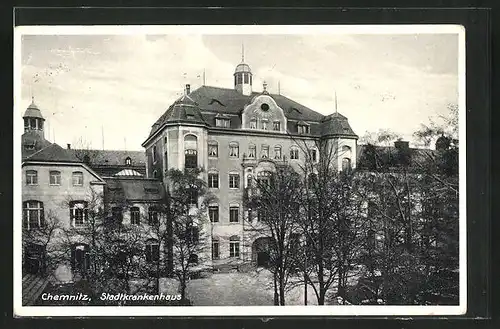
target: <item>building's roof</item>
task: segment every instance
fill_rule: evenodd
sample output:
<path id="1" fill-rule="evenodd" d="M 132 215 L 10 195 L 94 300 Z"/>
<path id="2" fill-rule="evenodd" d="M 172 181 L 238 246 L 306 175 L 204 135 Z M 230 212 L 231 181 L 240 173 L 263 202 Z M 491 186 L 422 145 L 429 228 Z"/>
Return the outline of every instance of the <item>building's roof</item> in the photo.
<path id="1" fill-rule="evenodd" d="M 144 176 L 140 173 L 132 169 L 124 169 L 113 175 L 116 176 L 124 176 L 131 177 L 129 176 L 136 177 L 140 177 Z"/>
<path id="2" fill-rule="evenodd" d="M 33 161 L 54 162 L 73 162 L 77 163 L 82 162 L 70 152 L 56 144 L 53 143 L 32 154 L 23 159 L 25 161 Z"/>
<path id="3" fill-rule="evenodd" d="M 35 131 L 29 130 L 23 134 L 21 138 L 22 142 L 22 150 L 21 148 L 22 159 L 24 159 L 46 147 L 52 144 L 44 138 L 40 131 Z"/>
<path id="4" fill-rule="evenodd" d="M 89 158 L 89 166 L 125 166 L 127 157 L 131 159 L 131 167 L 146 166 L 146 156 L 144 151 L 136 151 L 114 150 L 78 149 L 67 150 L 79 159 L 83 162 L 86 154 Z"/>
<path id="5" fill-rule="evenodd" d="M 328 135 L 337 135 L 358 136 L 354 132 L 350 126 L 346 117 L 336 112 L 327 116 L 326 116 L 322 122 L 321 128 L 322 128 L 321 134 L 325 136 Z"/>
<path id="6" fill-rule="evenodd" d="M 28 107 L 25 112 L 23 116 L 23 118 L 30 117 L 35 118 L 39 118 L 44 119 L 39 108 L 38 107 L 33 101 Z"/>
<path id="7" fill-rule="evenodd" d="M 165 123 L 174 122 L 189 121 L 210 126 L 215 126 L 215 115 L 222 113 L 230 115 L 232 129 L 236 129 L 241 127 L 241 121 L 240 116 L 245 106 L 249 104 L 253 98 L 262 94 L 254 91 L 251 95 L 245 95 L 234 89 L 223 88 L 208 86 L 202 86 L 193 91 L 189 95 L 189 99 L 194 102 L 193 108 L 195 108 L 194 117 L 188 119 L 185 111 L 185 107 L 180 107 L 176 110 L 176 104 L 179 104 L 180 100 L 171 105 L 167 110 L 153 125 L 150 134 L 150 136 L 156 133 Z M 285 115 L 290 123 L 296 125 L 296 121 L 303 121 L 321 124 L 325 116 L 317 112 L 282 95 L 272 94 L 266 94 L 272 97 L 279 107 L 283 109 Z M 322 129 L 313 129 L 311 126 L 311 134 L 320 134 Z M 201 110 L 199 117 L 197 109 Z"/>
<path id="8" fill-rule="evenodd" d="M 162 183 L 157 180 L 134 177 L 122 177 L 120 178 L 106 178 L 105 197 L 107 202 L 112 203 L 121 203 L 132 200 L 145 202 L 152 201 L 158 201 L 164 198 L 164 189 Z"/>
<path id="9" fill-rule="evenodd" d="M 247 72 L 251 73 L 251 70 L 249 65 L 245 63 L 241 63 L 237 65 L 235 69 L 235 73 L 243 72 Z"/>

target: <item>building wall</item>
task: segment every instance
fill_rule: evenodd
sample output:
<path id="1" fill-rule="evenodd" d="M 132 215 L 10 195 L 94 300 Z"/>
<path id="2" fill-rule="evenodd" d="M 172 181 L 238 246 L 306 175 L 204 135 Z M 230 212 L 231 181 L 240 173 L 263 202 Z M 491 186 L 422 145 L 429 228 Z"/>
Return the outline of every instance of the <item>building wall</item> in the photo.
<path id="1" fill-rule="evenodd" d="M 43 202 L 45 219 L 56 218 L 64 228 L 71 228 L 69 202 L 78 200 L 87 201 L 103 194 L 103 185 L 91 184 L 99 180 L 84 167 L 79 165 L 28 164 L 23 165 L 22 176 L 22 202 L 31 200 Z M 73 281 L 73 275 L 69 265 L 61 265 L 56 270 L 54 274 L 56 280 L 62 282 Z M 36 170 L 38 173 L 38 185 L 27 185 L 26 178 L 26 170 Z M 61 185 L 50 185 L 49 172 L 53 170 L 61 172 Z M 72 172 L 79 171 L 83 173 L 83 186 L 73 186 L 72 181 Z M 61 232 L 57 232 L 51 240 L 54 244 L 59 243 L 63 237 Z M 79 240 L 79 236 L 76 235 L 71 238 L 76 242 Z"/>

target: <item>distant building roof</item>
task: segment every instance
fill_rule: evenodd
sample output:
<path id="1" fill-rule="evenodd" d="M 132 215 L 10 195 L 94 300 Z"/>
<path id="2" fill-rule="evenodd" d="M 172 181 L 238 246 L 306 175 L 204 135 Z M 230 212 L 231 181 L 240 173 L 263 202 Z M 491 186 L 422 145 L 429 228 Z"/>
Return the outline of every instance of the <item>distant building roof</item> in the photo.
<path id="1" fill-rule="evenodd" d="M 407 148 L 399 149 L 394 146 L 378 146 L 367 144 L 365 145 L 357 145 L 357 168 L 364 170 L 373 170 L 377 168 L 388 168 L 395 167 L 401 164 L 402 156 L 401 158 L 402 150 L 404 155 L 408 156 L 408 165 L 411 167 L 416 168 L 418 163 L 422 163 L 427 160 L 432 158 L 436 155 L 434 150 L 417 148 Z"/>
<path id="2" fill-rule="evenodd" d="M 28 156 L 23 160 L 28 161 L 33 161 L 54 162 L 73 162 L 78 163 L 82 162 L 70 152 L 56 144 L 52 143 L 38 151 Z"/>
<path id="3" fill-rule="evenodd" d="M 108 203 L 122 203 L 128 201 L 132 201 L 153 202 L 162 200 L 164 196 L 164 188 L 161 181 L 136 177 L 116 177 L 112 178 L 105 178 L 106 183 L 105 192 L 105 198 Z"/>
<path id="4" fill-rule="evenodd" d="M 120 176 L 141 177 L 144 176 L 140 173 L 134 170 L 130 169 L 124 169 L 114 175 L 115 176 Z"/>
<path id="5" fill-rule="evenodd" d="M 126 160 L 128 158 L 130 158 L 132 167 L 137 166 L 146 166 L 146 156 L 144 151 L 133 151 L 115 150 L 77 149 L 72 149 L 67 151 L 70 152 L 82 161 L 84 161 L 85 156 L 88 155 L 90 161 L 90 165 L 123 166 L 127 165 Z"/>

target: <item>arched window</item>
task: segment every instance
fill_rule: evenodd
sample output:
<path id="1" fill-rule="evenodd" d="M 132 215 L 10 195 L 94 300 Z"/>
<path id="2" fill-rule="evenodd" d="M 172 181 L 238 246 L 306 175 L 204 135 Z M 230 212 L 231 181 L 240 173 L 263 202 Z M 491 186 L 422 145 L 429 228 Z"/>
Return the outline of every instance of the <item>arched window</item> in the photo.
<path id="1" fill-rule="evenodd" d="M 197 142 L 197 138 L 195 135 L 189 134 L 184 137 L 185 160 L 185 168 L 197 168 L 197 148 L 198 150 Z"/>
<path id="2" fill-rule="evenodd" d="M 282 157 L 282 150 L 281 146 L 275 146 L 274 151 L 274 159 L 281 159 Z"/>
<path id="3" fill-rule="evenodd" d="M 153 145 L 152 150 L 152 159 L 153 163 L 156 163 L 157 159 L 157 149 L 156 145 Z"/>
<path id="4" fill-rule="evenodd" d="M 29 185 L 37 185 L 38 183 L 38 175 L 36 170 L 27 170 L 26 173 L 26 184 Z"/>
<path id="5" fill-rule="evenodd" d="M 125 160 L 125 164 L 128 166 L 132 165 L 131 164 L 131 158 L 129 157 L 128 156 Z"/>
<path id="6" fill-rule="evenodd" d="M 347 173 L 351 171 L 351 159 L 347 158 L 343 158 L 342 161 L 342 171 Z"/>
<path id="7" fill-rule="evenodd" d="M 83 186 L 83 172 L 79 172 L 73 172 L 72 175 L 72 182 L 73 186 Z"/>
<path id="8" fill-rule="evenodd" d="M 209 141 L 208 144 L 208 156 L 211 157 L 217 158 L 218 156 L 218 143 L 215 141 Z"/>
<path id="9" fill-rule="evenodd" d="M 239 156 L 239 144 L 236 142 L 231 142 L 229 145 L 229 157 L 234 158 L 238 158 Z"/>
<path id="10" fill-rule="evenodd" d="M 261 158 L 264 159 L 268 159 L 269 157 L 269 146 L 267 145 L 262 145 L 261 148 Z"/>
<path id="11" fill-rule="evenodd" d="M 71 225 L 75 227 L 79 227 L 84 226 L 87 221 L 88 217 L 88 207 L 87 209 L 88 203 L 85 201 L 73 201 L 71 202 L 70 203 L 70 215 Z"/>
<path id="12" fill-rule="evenodd" d="M 191 254 L 190 254 L 188 259 L 188 263 L 197 265 L 199 261 L 199 258 L 197 254 L 193 253 Z"/>
<path id="13" fill-rule="evenodd" d="M 347 146 L 348 145 L 343 145 L 341 149 L 341 156 L 348 158 L 351 158 L 351 147 Z"/>
<path id="14" fill-rule="evenodd" d="M 148 262 L 154 262 L 159 261 L 160 257 L 160 252 L 158 240 L 154 239 L 148 239 L 146 241 L 145 254 L 147 263 Z"/>
<path id="15" fill-rule="evenodd" d="M 240 252 L 240 238 L 241 237 L 234 235 L 230 237 L 229 252 L 230 250 L 230 257 L 239 258 Z"/>
<path id="16" fill-rule="evenodd" d="M 39 201 L 27 201 L 23 202 L 23 228 L 28 229 L 40 228 L 45 225 L 44 216 L 44 210 L 43 203 Z"/>
<path id="17" fill-rule="evenodd" d="M 219 259 L 220 255 L 220 241 L 218 237 L 212 237 L 212 259 Z"/>
<path id="18" fill-rule="evenodd" d="M 248 150 L 248 158 L 253 159 L 255 159 L 256 153 L 256 146 L 254 144 L 250 144 Z"/>
<path id="19" fill-rule="evenodd" d="M 253 176 L 250 174 L 247 175 L 246 186 L 247 188 L 251 188 L 252 186 L 252 184 Z"/>

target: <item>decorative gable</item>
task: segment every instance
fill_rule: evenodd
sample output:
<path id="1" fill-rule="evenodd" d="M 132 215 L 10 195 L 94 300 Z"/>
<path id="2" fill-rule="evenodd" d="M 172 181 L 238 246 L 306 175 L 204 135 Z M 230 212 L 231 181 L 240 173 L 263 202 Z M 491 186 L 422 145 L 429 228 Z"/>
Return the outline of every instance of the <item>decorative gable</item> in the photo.
<path id="1" fill-rule="evenodd" d="M 242 113 L 242 129 L 277 132 L 286 133 L 287 121 L 286 117 L 282 108 L 280 108 L 272 97 L 266 94 L 256 96 L 252 99 L 251 103 L 246 106 L 245 107 Z"/>

